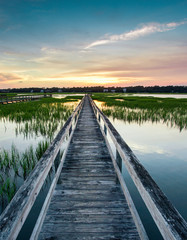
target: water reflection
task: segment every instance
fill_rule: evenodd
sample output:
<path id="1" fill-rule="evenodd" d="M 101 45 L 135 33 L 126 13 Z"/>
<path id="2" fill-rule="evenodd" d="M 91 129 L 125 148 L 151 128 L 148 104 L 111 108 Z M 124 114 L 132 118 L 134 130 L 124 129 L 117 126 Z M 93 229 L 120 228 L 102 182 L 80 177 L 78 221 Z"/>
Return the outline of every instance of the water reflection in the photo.
<path id="1" fill-rule="evenodd" d="M 103 113 L 109 117 L 113 117 L 113 119 L 121 119 L 126 122 L 131 123 L 135 122 L 141 125 L 145 122 L 149 122 L 150 120 L 153 124 L 155 122 L 165 124 L 169 127 L 177 127 L 181 132 L 183 129 L 187 129 L 187 112 L 182 111 L 180 108 L 169 109 L 157 108 L 159 109 L 149 108 L 150 109 L 131 108 L 115 106 L 110 107 L 106 106 L 103 102 L 95 101 L 98 107 L 102 109 Z"/>
<path id="2" fill-rule="evenodd" d="M 45 141 L 43 141 L 38 144 L 36 149 L 34 149 L 32 145 L 27 149 L 23 152 L 19 152 L 15 145 L 12 145 L 11 150 L 8 151 L 4 149 L 0 151 L 0 198 L 1 202 L 0 207 L 0 212 L 2 211 L 11 200 L 13 197 L 15 193 L 23 183 L 24 181 L 34 168 L 36 164 L 42 156 L 44 152 L 45 152 L 49 145 L 49 142 Z"/>
<path id="3" fill-rule="evenodd" d="M 165 121 L 159 116 L 158 121 L 155 121 L 155 115 L 153 120 L 149 112 L 150 118 L 143 120 L 145 112 L 138 109 L 127 109 L 121 108 L 115 113 L 116 108 L 106 107 L 102 102 L 96 102 L 98 107 L 102 108 L 105 113 L 109 113 L 109 119 L 120 134 L 133 151 L 141 163 L 151 175 L 151 176 L 173 204 L 184 218 L 187 221 L 187 207 L 186 203 L 187 195 L 187 190 L 186 186 L 187 180 L 187 151 L 186 144 L 187 136 L 185 114 L 184 112 L 182 118 L 181 118 L 180 113 L 174 113 L 177 118 L 174 124 L 170 124 L 173 117 L 170 111 L 170 117 Z M 149 236 L 149 238 L 153 240 L 162 239 L 155 227 L 151 217 L 146 208 L 124 165 L 122 168 L 122 173 L 133 200 L 144 225 Z M 185 123 L 183 122 L 182 128 L 176 123 L 182 121 L 181 119 L 185 121 Z M 128 113 L 130 113 L 133 110 L 132 118 L 128 119 Z M 136 113 L 140 113 L 141 120 L 136 118 Z M 123 109 L 126 113 L 120 113 Z M 180 128 L 183 131 L 179 131 Z"/>
<path id="4" fill-rule="evenodd" d="M 107 97 L 115 97 L 113 96 L 118 97 L 116 96 L 121 97 L 135 96 L 142 97 L 152 97 L 159 98 L 157 97 L 162 98 L 170 98 L 183 99 L 187 98 L 187 94 L 168 94 L 170 93 L 166 94 L 159 94 L 143 93 L 138 93 L 140 94 L 136 93 L 138 94 L 134 93 L 118 93 L 113 94 L 107 94 Z"/>
<path id="5" fill-rule="evenodd" d="M 132 96 L 148 97 L 154 97 L 158 98 L 156 97 L 163 98 L 177 98 L 175 99 L 187 98 L 187 94 L 132 94 Z"/>
<path id="6" fill-rule="evenodd" d="M 64 104 L 57 102 L 54 103 L 44 103 L 40 104 L 35 103 L 31 103 L 30 108 L 34 108 L 35 111 L 30 112 L 25 107 L 25 105 L 15 105 L 15 109 L 17 107 L 18 111 L 7 111 L 6 106 L 3 106 L 0 116 L 0 136 L 1 134 L 0 143 L 0 189 L 0 214 L 18 189 L 23 183 L 45 151 L 50 143 L 69 117 L 77 104 L 77 102 L 72 102 Z M 40 110 L 35 109 L 37 104 Z M 11 108 L 14 106 L 9 106 L 7 107 Z"/>
<path id="7" fill-rule="evenodd" d="M 83 96 L 86 94 L 53 94 L 52 97 L 55 98 L 61 99 L 66 97 L 73 96 Z"/>

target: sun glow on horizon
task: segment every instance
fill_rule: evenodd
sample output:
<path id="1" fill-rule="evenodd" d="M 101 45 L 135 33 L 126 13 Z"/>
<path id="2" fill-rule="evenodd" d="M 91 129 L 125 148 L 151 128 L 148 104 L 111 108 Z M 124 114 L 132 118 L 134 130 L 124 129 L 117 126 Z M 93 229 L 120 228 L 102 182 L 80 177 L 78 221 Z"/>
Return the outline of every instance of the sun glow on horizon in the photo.
<path id="1" fill-rule="evenodd" d="M 80 84 L 81 86 L 86 85 L 90 86 L 93 85 L 103 85 L 112 84 L 116 84 L 118 83 L 118 79 L 114 77 L 109 77 L 91 76 L 83 76 L 79 77 L 61 77 L 43 78 L 39 79 L 42 81 L 55 81 L 55 82 L 59 81 L 72 82 L 70 83 L 74 82 L 75 85 Z"/>
<path id="2" fill-rule="evenodd" d="M 179 1 L 175 0 L 171 1 L 148 1 L 144 4 L 140 5 L 137 0 L 127 1 L 94 1 L 94 4 L 87 0 L 81 5 L 82 0 L 78 1 L 65 1 L 33 1 L 16 1 L 1 1 L 0 5 L 1 9 L 0 16 L 0 31 L 1 35 L 0 42 L 0 88 L 20 88 L 38 86 L 52 87 L 53 86 L 63 87 L 94 86 L 98 85 L 103 86 L 133 86 L 137 85 L 150 86 L 159 85 L 163 86 L 170 85 L 187 85 L 187 70 L 186 66 L 187 58 L 187 50 L 186 46 L 187 32 L 186 6 Z M 123 13 L 128 10 L 128 14 Z"/>

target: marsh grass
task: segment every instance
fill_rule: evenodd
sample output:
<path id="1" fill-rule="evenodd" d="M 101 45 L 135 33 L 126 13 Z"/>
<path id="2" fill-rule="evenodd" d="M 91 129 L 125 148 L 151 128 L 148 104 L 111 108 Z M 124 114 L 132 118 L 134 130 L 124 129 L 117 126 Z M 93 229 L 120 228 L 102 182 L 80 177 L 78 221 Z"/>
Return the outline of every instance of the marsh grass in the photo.
<path id="1" fill-rule="evenodd" d="M 25 138 L 42 136 L 45 141 L 40 141 L 35 149 L 31 146 L 23 152 L 19 152 L 17 148 L 13 144 L 9 151 L 2 149 L 0 151 L 0 200 L 1 204 L 0 209 L 4 209 L 8 203 L 12 198 L 18 189 L 34 168 L 36 164 L 43 154 L 48 147 L 50 143 L 54 138 L 55 133 L 63 126 L 65 122 L 71 114 L 74 108 L 73 106 L 65 106 L 64 102 L 65 103 L 70 102 L 75 102 L 83 97 L 77 96 L 74 97 L 70 96 L 62 99 L 48 98 L 44 98 L 37 101 L 23 102 L 11 104 L 3 105 L 0 106 L 0 118 L 3 122 L 6 129 L 6 122 L 9 123 L 9 122 L 16 123 L 15 131 L 16 135 L 23 134 Z"/>
<path id="2" fill-rule="evenodd" d="M 0 105 L 0 116 L 1 120 L 2 118 L 19 123 L 33 119 L 42 119 L 46 120 L 50 117 L 59 117 L 59 111 L 66 111 L 67 107 L 62 104 L 64 103 L 71 102 L 75 102 L 82 98 L 78 96 L 75 96 L 75 98 L 73 98 L 69 96 L 63 99 L 49 98 L 43 98 L 37 101 L 23 102 L 11 104 L 4 105 Z"/>
<path id="3" fill-rule="evenodd" d="M 40 141 L 35 149 L 31 146 L 23 152 L 19 153 L 15 146 L 13 144 L 10 151 L 8 151 L 4 149 L 0 151 L 0 195 L 2 204 L 5 204 L 5 202 L 9 202 L 12 198 L 17 190 L 17 184 L 16 184 L 18 179 L 24 181 L 34 168 L 36 164 L 42 156 L 48 147 L 50 142 L 46 141 Z"/>
<path id="4" fill-rule="evenodd" d="M 0 106 L 0 118 L 6 125 L 6 121 L 9 122 L 15 122 L 17 125 L 15 129 L 16 135 L 23 134 L 25 138 L 42 135 L 41 136 L 49 138 L 51 142 L 56 131 L 60 129 L 71 114 L 73 110 L 73 106 L 65 106 L 64 102 L 65 103 L 70 102 L 74 102 L 80 99 L 80 97 L 76 96 L 73 98 L 69 96 L 63 99 L 47 98 L 42 99 L 38 101 L 27 102 L 23 102 L 14 104 L 10 104 L 5 106 Z"/>
<path id="5" fill-rule="evenodd" d="M 101 101 L 104 103 L 102 110 L 107 116 L 111 116 L 114 118 L 123 120 L 126 122 L 137 122 L 139 125 L 146 121 L 159 122 L 166 124 L 170 127 L 177 127 L 181 132 L 183 129 L 187 129 L 187 99 L 162 98 L 148 97 L 121 97 L 115 94 L 111 97 L 106 94 L 96 94 L 92 97 L 96 100 Z M 119 101 L 120 98 L 123 101 Z"/>

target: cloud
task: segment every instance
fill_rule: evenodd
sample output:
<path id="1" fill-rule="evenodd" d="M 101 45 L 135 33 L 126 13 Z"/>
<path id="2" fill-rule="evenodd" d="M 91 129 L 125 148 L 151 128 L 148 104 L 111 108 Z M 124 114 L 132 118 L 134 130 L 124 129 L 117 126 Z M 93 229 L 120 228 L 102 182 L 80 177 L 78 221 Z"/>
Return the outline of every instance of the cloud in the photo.
<path id="1" fill-rule="evenodd" d="M 0 82 L 8 82 L 22 80 L 22 77 L 21 77 L 16 74 L 4 73 L 0 73 Z"/>
<path id="2" fill-rule="evenodd" d="M 40 49 L 42 53 L 49 54 L 59 54 L 64 52 L 64 49 L 60 48 L 48 47 L 43 46 L 45 47 L 43 47 Z"/>
<path id="3" fill-rule="evenodd" d="M 135 39 L 148 35 L 159 32 L 166 32 L 172 30 L 181 25 L 186 24 L 186 21 L 182 21 L 184 22 L 172 22 L 165 24 L 156 23 L 152 23 L 144 25 L 140 28 L 135 29 L 125 33 L 123 33 L 119 35 L 115 35 L 105 36 L 104 39 L 98 40 L 90 44 L 83 49 L 88 49 L 94 47 L 94 46 L 103 45 L 119 41 L 126 41 Z"/>

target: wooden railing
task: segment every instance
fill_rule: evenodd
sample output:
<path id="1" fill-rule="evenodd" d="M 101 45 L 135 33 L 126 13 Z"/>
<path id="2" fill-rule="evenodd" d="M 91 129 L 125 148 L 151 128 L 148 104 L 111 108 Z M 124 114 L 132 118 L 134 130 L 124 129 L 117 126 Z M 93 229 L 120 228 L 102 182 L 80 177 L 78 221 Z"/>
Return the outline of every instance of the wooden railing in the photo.
<path id="1" fill-rule="evenodd" d="M 0 104 L 5 104 L 17 102 L 28 101 L 36 100 L 47 97 L 51 97 L 53 95 L 49 94 L 44 94 L 40 95 L 28 95 L 12 96 L 4 95 L 0 95 Z"/>
<path id="2" fill-rule="evenodd" d="M 30 211 L 42 187 L 57 156 L 59 156 L 59 152 L 62 144 L 66 137 L 68 137 L 68 145 L 76 125 L 78 117 L 82 108 L 84 100 L 84 96 L 81 101 L 58 134 L 44 154 L 34 169 L 32 173 L 26 180 L 20 188 L 10 203 L 4 211 L 0 217 L 0 239 L 2 240 L 16 239 Z M 38 232 L 42 223 L 49 202 L 54 188 L 56 184 L 58 177 L 61 171 L 66 154 L 67 147 L 65 151 L 64 151 L 54 178 L 51 185 L 47 196 L 45 201 L 35 228 L 31 239 L 34 239 Z"/>
<path id="3" fill-rule="evenodd" d="M 187 223 L 167 198 L 146 170 L 141 164 L 137 158 L 129 147 L 125 142 L 109 120 L 96 105 L 92 99 L 90 98 L 94 111 L 101 128 L 102 133 L 106 140 L 111 156 L 113 160 L 116 171 L 118 175 L 119 180 L 124 189 L 124 195 L 125 193 L 133 216 L 135 216 L 134 219 L 137 226 L 140 223 L 136 221 L 136 209 L 134 212 L 134 205 L 132 205 L 132 199 L 128 200 L 130 196 L 127 189 L 120 171 L 122 163 L 122 160 L 142 198 L 160 231 L 160 232 L 165 240 L 187 239 Z M 111 148 L 108 140 L 110 137 L 116 149 L 116 154 L 114 154 Z"/>

